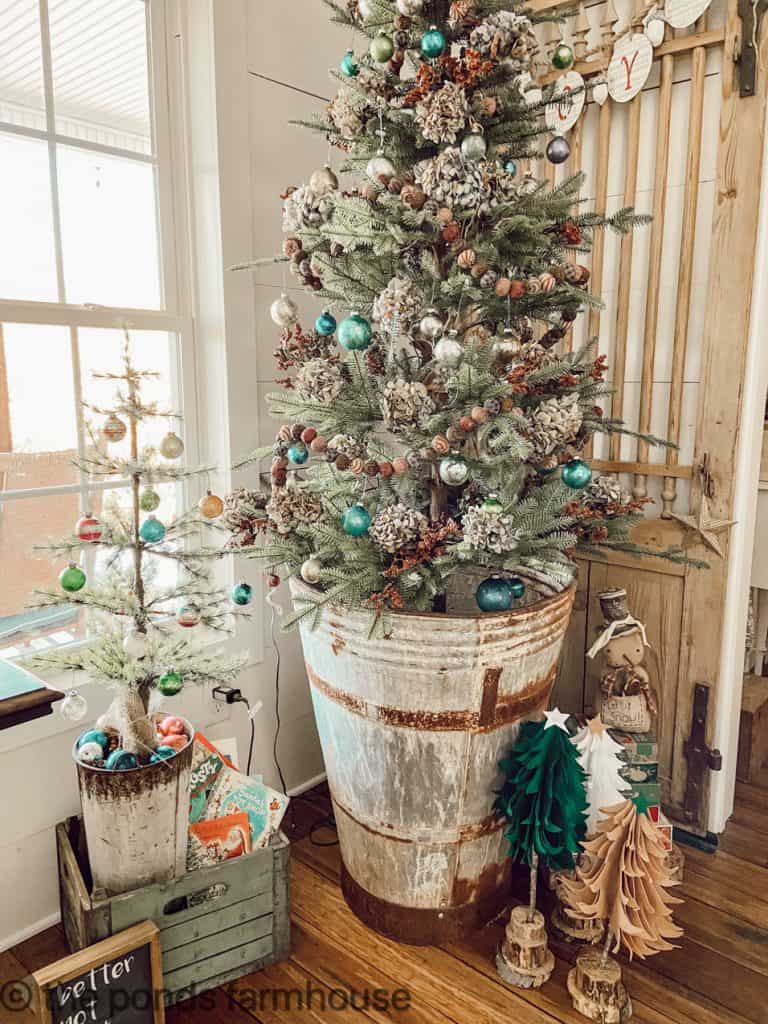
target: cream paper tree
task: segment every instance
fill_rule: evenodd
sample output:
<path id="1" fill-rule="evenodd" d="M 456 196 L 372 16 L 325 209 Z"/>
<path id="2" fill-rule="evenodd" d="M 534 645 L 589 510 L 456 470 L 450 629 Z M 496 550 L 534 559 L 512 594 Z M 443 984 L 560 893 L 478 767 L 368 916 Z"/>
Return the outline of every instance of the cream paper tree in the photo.
<path id="1" fill-rule="evenodd" d="M 587 836 L 596 833 L 600 822 L 606 818 L 606 809 L 621 803 L 630 788 L 630 784 L 620 775 L 621 763 L 619 756 L 623 748 L 610 735 L 599 715 L 589 721 L 572 739 L 579 753 L 579 761 L 586 774 L 586 794 L 588 806 Z"/>

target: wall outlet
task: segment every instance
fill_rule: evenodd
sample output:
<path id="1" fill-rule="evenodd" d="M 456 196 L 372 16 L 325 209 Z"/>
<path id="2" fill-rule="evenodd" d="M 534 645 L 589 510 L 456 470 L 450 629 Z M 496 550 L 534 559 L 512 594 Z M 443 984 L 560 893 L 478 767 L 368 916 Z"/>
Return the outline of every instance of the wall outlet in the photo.
<path id="1" fill-rule="evenodd" d="M 208 719 L 209 723 L 225 721 L 231 719 L 233 705 L 217 700 L 209 693 L 207 703 Z"/>

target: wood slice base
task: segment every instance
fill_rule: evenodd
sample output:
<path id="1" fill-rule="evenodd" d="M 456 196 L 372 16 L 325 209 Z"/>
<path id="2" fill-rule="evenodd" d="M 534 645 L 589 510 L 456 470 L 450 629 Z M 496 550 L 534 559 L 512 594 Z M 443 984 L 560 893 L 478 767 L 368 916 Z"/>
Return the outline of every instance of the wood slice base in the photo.
<path id="1" fill-rule="evenodd" d="M 586 919 L 576 914 L 558 899 L 550 916 L 550 928 L 558 937 L 567 942 L 594 945 L 600 942 L 604 935 L 604 923 L 598 919 Z"/>
<path id="2" fill-rule="evenodd" d="M 620 1024 L 630 1018 L 632 1014 L 631 1000 L 621 980 L 621 966 L 611 957 L 604 964 L 602 955 L 598 950 L 586 949 L 578 954 L 575 967 L 568 974 L 567 985 L 574 1008 L 585 1017 L 600 1024 Z"/>
<path id="3" fill-rule="evenodd" d="M 518 906 L 513 908 L 503 941 L 497 955 L 496 962 L 499 973 L 503 980 L 518 987 L 527 988 L 538 988 L 550 978 L 555 966 L 554 957 L 548 947 L 544 916 L 538 911 L 534 912 L 533 919 L 528 921 L 528 907 Z"/>

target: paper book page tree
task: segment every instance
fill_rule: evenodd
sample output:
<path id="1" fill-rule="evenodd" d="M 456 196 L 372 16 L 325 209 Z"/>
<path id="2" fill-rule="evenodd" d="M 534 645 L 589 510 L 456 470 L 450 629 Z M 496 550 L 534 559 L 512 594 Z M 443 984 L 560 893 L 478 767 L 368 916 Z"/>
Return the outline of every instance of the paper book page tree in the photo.
<path id="1" fill-rule="evenodd" d="M 89 414 L 99 420 L 100 426 L 89 424 L 91 447 L 74 463 L 93 480 L 129 479 L 130 501 L 125 505 L 113 501 L 100 520 L 88 514 L 78 521 L 73 537 L 46 544 L 42 550 L 70 562 L 59 577 L 60 588 L 35 592 L 35 607 L 57 607 L 64 603 L 86 609 L 92 619 L 89 642 L 74 647 L 33 655 L 26 663 L 35 668 L 82 671 L 89 680 L 115 689 L 114 702 L 99 724 L 118 731 L 121 751 L 128 755 L 122 767 L 146 764 L 159 743 L 150 714 L 151 694 L 176 695 L 184 686 L 233 682 L 246 661 L 243 656 L 225 657 L 218 648 L 190 638 L 191 629 L 230 637 L 233 607 L 229 597 L 212 579 L 211 564 L 222 552 L 201 540 L 201 528 L 213 527 L 225 507 L 222 500 L 209 492 L 196 507 L 164 525 L 154 514 L 162 501 L 155 487 L 164 483 L 179 483 L 208 469 L 188 470 L 178 463 L 185 449 L 182 440 L 171 430 L 162 440 L 158 450 L 141 446 L 140 427 L 149 420 L 171 418 L 174 414 L 142 399 L 142 385 L 158 374 L 132 365 L 129 335 L 126 331 L 120 372 L 93 375 L 116 385 L 115 403 L 108 409 L 82 403 Z M 76 721 L 87 713 L 83 698 L 73 693 L 68 696 L 66 712 Z M 98 572 L 90 579 L 82 565 L 86 552 L 95 553 Z M 110 455 L 110 449 L 128 436 L 128 452 Z M 157 572 L 160 566 L 177 568 L 175 572 Z"/>
<path id="2" fill-rule="evenodd" d="M 605 810 L 606 817 L 599 825 L 598 834 L 583 844 L 589 860 L 578 866 L 576 880 L 562 879 L 562 896 L 579 915 L 606 921 L 606 938 L 602 953 L 592 950 L 582 951 L 568 977 L 568 987 L 576 1009 L 591 1019 L 609 1024 L 627 1019 L 631 1014 L 631 1001 L 622 983 L 620 965 L 608 955 L 612 949 L 616 953 L 623 945 L 631 958 L 636 955 L 642 958 L 675 948 L 668 940 L 681 936 L 682 930 L 672 921 L 672 906 L 681 902 L 666 891 L 675 884 L 665 863 L 666 854 L 658 830 L 645 811 L 629 799 Z"/>
<path id="3" fill-rule="evenodd" d="M 493 807 L 506 818 L 508 825 L 504 835 L 510 842 L 509 856 L 519 863 L 530 866 L 529 907 L 514 907 L 497 960 L 497 966 L 503 979 L 521 987 L 538 987 L 549 978 L 554 967 L 554 959 L 547 945 L 544 917 L 536 908 L 538 867 L 543 865 L 558 869 L 572 868 L 585 834 L 585 777 L 565 724 L 568 716 L 556 710 L 546 712 L 542 722 L 523 722 L 517 741 L 508 758 L 500 763 L 506 778 Z"/>

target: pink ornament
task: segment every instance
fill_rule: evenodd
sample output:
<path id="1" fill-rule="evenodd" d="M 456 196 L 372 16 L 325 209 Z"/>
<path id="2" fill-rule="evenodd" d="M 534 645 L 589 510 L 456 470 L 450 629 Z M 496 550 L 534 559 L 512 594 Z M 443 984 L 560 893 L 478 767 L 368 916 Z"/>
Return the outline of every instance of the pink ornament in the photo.
<path id="1" fill-rule="evenodd" d="M 163 745 L 169 747 L 178 752 L 184 749 L 187 745 L 189 741 L 188 736 L 171 733 L 163 736 Z"/>
<path id="2" fill-rule="evenodd" d="M 186 732 L 184 721 L 177 716 L 168 716 L 160 722 L 158 726 L 158 731 L 164 738 L 172 735 L 185 736 Z"/>

